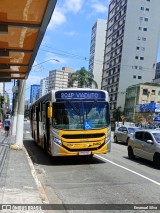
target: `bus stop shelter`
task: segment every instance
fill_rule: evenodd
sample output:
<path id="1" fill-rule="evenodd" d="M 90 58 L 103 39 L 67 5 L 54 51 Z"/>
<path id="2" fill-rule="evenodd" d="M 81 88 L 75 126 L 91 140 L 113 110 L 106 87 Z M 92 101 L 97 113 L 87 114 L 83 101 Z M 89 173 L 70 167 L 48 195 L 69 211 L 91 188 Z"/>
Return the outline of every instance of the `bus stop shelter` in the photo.
<path id="1" fill-rule="evenodd" d="M 24 96 L 23 98 L 25 87 L 25 81 L 28 77 L 44 35 L 52 15 L 54 11 L 57 0 L 2 0 L 0 2 L 0 82 L 9 82 L 13 79 L 19 80 L 18 99 L 17 101 L 19 106 L 21 105 L 24 105 Z M 23 109 L 20 110 L 20 106 L 19 108 L 20 112 L 25 110 Z M 18 123 L 21 123 L 20 119 Z"/>
<path id="2" fill-rule="evenodd" d="M 1 0 L 0 3 L 0 82 L 9 82 L 13 79 L 27 79 L 38 50 L 51 17 L 55 7 L 56 1 L 57 0 L 6 0 Z"/>

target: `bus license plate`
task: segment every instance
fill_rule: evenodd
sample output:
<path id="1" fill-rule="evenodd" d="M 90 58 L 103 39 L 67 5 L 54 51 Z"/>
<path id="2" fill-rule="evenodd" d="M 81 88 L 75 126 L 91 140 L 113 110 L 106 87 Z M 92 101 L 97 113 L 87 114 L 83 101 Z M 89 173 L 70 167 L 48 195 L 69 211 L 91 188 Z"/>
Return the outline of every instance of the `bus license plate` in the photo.
<path id="1" fill-rule="evenodd" d="M 91 155 L 91 151 L 82 151 L 78 153 L 80 154 L 78 155 Z"/>

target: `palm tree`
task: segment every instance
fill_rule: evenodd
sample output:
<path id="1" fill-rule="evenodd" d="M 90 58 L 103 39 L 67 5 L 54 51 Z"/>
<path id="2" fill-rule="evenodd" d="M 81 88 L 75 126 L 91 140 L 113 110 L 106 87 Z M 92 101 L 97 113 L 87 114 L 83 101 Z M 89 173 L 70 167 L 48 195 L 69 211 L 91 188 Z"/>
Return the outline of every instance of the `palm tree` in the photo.
<path id="1" fill-rule="evenodd" d="M 73 87 L 74 82 L 77 81 L 78 81 L 78 85 L 80 88 L 91 87 L 93 85 L 96 87 L 94 88 L 98 88 L 98 86 L 96 82 L 93 78 L 94 78 L 93 73 L 90 71 L 88 71 L 84 68 L 86 67 L 82 67 L 81 69 L 76 71 L 75 73 L 71 74 L 71 76 L 69 80 L 68 87 Z"/>

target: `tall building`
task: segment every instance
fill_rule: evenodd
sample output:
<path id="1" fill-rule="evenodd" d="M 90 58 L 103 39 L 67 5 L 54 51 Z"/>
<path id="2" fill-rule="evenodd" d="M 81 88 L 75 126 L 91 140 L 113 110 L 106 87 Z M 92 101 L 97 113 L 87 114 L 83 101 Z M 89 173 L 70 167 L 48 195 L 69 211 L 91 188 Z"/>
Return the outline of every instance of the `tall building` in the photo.
<path id="1" fill-rule="evenodd" d="M 39 97 L 39 95 L 40 85 L 39 85 L 33 84 L 35 85 L 31 85 L 30 94 L 30 103 L 32 103 L 36 101 Z"/>
<path id="2" fill-rule="evenodd" d="M 156 65 L 156 68 L 155 79 L 160 79 L 160 63 L 159 61 Z"/>
<path id="3" fill-rule="evenodd" d="M 158 47 L 159 30 L 160 26 L 159 17 L 160 0 L 153 0 L 111 0 L 110 2 L 108 16 L 106 36 L 105 49 L 103 69 L 102 84 L 102 89 L 108 90 L 110 97 L 110 104 L 111 112 L 120 106 L 123 111 L 125 100 L 126 88 L 132 85 L 139 84 L 137 83 L 151 82 L 155 75 L 157 53 Z"/>
<path id="4" fill-rule="evenodd" d="M 102 74 L 103 65 L 104 53 L 105 45 L 106 27 L 107 27 L 106 23 L 107 21 L 103 19 L 98 19 L 94 25 L 93 24 L 91 35 L 90 51 L 89 66 L 89 71 L 93 71 L 92 72 L 94 76 L 94 79 L 98 85 L 99 90 L 101 88 Z"/>
<path id="5" fill-rule="evenodd" d="M 49 79 L 49 77 L 45 77 L 47 78 L 41 79 L 40 84 L 40 97 L 41 97 L 46 94 L 48 93 Z"/>
<path id="6" fill-rule="evenodd" d="M 4 83 L 0 83 L 0 94 L 3 95 L 4 91 L 3 86 L 4 88 Z"/>
<path id="7" fill-rule="evenodd" d="M 53 89 L 64 89 L 68 88 L 68 82 L 70 75 L 74 72 L 73 69 L 67 67 L 63 67 L 62 70 L 53 70 L 49 72 L 49 91 Z"/>

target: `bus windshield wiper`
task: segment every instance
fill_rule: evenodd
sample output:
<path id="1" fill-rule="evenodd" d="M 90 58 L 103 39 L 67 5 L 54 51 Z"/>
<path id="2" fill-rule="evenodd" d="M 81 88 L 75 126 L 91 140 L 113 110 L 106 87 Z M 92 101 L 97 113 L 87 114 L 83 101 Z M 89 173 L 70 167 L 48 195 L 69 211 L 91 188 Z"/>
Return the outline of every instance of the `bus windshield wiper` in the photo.
<path id="1" fill-rule="evenodd" d="M 66 101 L 72 106 L 72 107 L 79 116 L 80 116 L 80 112 L 79 111 L 73 103 L 69 100 Z"/>
<path id="2" fill-rule="evenodd" d="M 90 114 L 89 113 L 93 107 L 94 107 L 97 102 L 96 99 L 91 105 L 86 113 L 86 114 Z"/>

